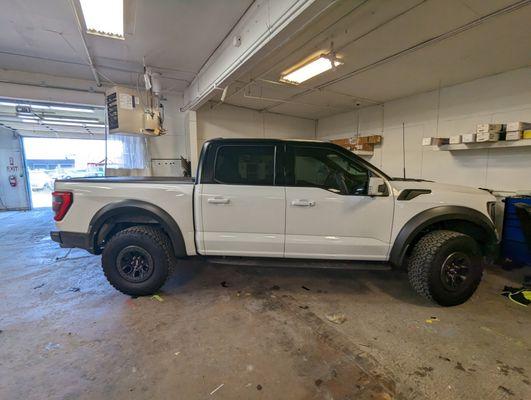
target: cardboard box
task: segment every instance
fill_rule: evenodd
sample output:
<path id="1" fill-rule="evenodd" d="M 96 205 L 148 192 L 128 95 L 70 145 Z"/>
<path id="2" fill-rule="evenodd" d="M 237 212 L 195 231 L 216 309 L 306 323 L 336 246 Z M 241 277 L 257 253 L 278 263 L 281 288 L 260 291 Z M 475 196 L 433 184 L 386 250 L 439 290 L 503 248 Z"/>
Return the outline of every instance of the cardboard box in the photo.
<path id="1" fill-rule="evenodd" d="M 344 139 L 335 139 L 331 140 L 331 142 L 340 146 L 347 148 L 349 148 L 352 143 L 351 138 L 346 138 Z"/>
<path id="2" fill-rule="evenodd" d="M 488 124 L 478 124 L 476 129 L 476 133 L 498 133 L 505 129 L 503 124 L 490 124 L 486 123 Z"/>
<path id="3" fill-rule="evenodd" d="M 452 144 L 458 144 L 462 143 L 462 135 L 454 135 L 456 136 L 451 136 L 449 139 L 449 143 Z"/>
<path id="4" fill-rule="evenodd" d="M 370 138 L 369 139 L 368 143 L 375 144 L 380 144 L 382 141 L 382 136 L 380 135 L 372 135 L 368 137 Z"/>
<path id="5" fill-rule="evenodd" d="M 505 140 L 507 141 L 511 141 L 518 140 L 522 139 L 522 131 L 510 131 L 512 132 L 507 132 L 506 135 Z"/>
<path id="6" fill-rule="evenodd" d="M 485 133 L 478 133 L 476 136 L 476 141 L 479 142 L 494 142 L 499 141 L 499 133 L 487 132 Z"/>
<path id="7" fill-rule="evenodd" d="M 531 139 L 531 129 L 529 130 L 524 130 L 522 135 L 523 139 Z"/>
<path id="8" fill-rule="evenodd" d="M 439 146 L 449 144 L 449 138 L 448 138 L 447 138 L 427 137 L 429 138 L 423 138 L 422 143 L 423 146 Z"/>
<path id="9" fill-rule="evenodd" d="M 361 144 L 356 144 L 351 146 L 351 150 L 354 151 L 370 151 L 370 152 L 374 151 L 374 145 L 372 144 L 367 143 L 363 143 Z"/>
<path id="10" fill-rule="evenodd" d="M 470 133 L 472 134 L 463 134 L 462 137 L 462 142 L 465 143 L 475 143 L 476 141 L 476 134 L 474 133 Z"/>
<path id="11" fill-rule="evenodd" d="M 511 131 L 516 131 L 531 130 L 531 123 L 523 122 L 510 122 L 506 124 L 506 129 L 508 132 Z"/>
<path id="12" fill-rule="evenodd" d="M 358 138 L 357 136 L 356 144 L 368 144 L 369 142 L 369 136 L 359 136 Z"/>

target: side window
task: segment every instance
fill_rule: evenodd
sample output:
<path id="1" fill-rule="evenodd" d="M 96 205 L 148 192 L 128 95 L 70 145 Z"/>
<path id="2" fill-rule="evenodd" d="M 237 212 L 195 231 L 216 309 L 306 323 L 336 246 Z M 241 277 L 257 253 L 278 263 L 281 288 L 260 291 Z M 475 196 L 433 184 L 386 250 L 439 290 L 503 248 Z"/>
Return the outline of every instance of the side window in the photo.
<path id="1" fill-rule="evenodd" d="M 229 145 L 219 147 L 217 151 L 214 172 L 214 179 L 217 183 L 226 184 L 253 185 L 273 185 L 275 165 L 274 161 L 275 155 L 275 150 L 274 146 Z"/>
<path id="2" fill-rule="evenodd" d="M 293 178 L 295 186 L 314 187 L 318 187 L 336 193 L 346 195 L 366 195 L 368 187 L 369 173 L 367 169 L 350 159 L 344 155 L 327 148 L 309 147 L 300 147 L 294 146 L 294 174 Z"/>

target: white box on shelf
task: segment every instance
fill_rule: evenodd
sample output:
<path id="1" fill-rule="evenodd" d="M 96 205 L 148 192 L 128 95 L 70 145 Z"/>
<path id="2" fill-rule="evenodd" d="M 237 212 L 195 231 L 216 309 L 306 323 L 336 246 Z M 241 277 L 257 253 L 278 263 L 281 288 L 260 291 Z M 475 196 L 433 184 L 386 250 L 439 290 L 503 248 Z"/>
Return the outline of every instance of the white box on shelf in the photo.
<path id="1" fill-rule="evenodd" d="M 485 133 L 478 133 L 476 137 L 476 141 L 479 142 L 494 142 L 499 141 L 499 133 L 487 132 Z"/>
<path id="2" fill-rule="evenodd" d="M 522 139 L 522 131 L 512 131 L 506 133 L 506 137 L 505 140 L 508 141 L 513 141 Z"/>
<path id="3" fill-rule="evenodd" d="M 522 122 L 518 121 L 519 122 L 511 122 L 507 123 L 506 128 L 507 131 L 522 131 L 527 129 L 531 129 L 531 123 L 526 122 Z"/>
<path id="4" fill-rule="evenodd" d="M 502 131 L 503 129 L 503 124 L 492 124 L 486 123 L 484 124 L 478 124 L 476 129 L 476 133 L 498 133 Z"/>
<path id="5" fill-rule="evenodd" d="M 450 144 L 458 144 L 462 143 L 462 135 L 453 135 L 455 136 L 450 136 L 449 141 Z"/>
<path id="6" fill-rule="evenodd" d="M 462 142 L 465 143 L 475 143 L 476 141 L 476 134 L 474 133 L 470 133 L 472 134 L 463 134 L 462 137 Z"/>

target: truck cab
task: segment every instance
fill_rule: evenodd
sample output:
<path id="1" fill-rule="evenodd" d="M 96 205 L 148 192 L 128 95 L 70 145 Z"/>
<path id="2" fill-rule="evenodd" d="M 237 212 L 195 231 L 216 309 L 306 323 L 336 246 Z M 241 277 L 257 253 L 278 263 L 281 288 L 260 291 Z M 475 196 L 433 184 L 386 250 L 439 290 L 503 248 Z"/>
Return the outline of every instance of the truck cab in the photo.
<path id="1" fill-rule="evenodd" d="M 385 174 L 340 147 L 328 143 L 267 140 L 214 140 L 205 144 L 201 157 L 195 196 L 196 203 L 195 216 L 197 223 L 196 243 L 199 254 L 208 255 L 303 258 L 386 261 L 389 255 L 394 207 L 392 188 L 385 183 L 390 180 Z M 376 220 L 384 220 L 392 223 L 376 224 Z"/>

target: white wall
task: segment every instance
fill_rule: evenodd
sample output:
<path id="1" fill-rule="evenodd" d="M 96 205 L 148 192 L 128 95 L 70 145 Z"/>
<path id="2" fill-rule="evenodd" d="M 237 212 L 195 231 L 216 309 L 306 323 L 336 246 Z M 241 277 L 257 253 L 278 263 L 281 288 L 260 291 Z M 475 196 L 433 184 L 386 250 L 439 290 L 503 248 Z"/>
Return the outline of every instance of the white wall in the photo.
<path id="1" fill-rule="evenodd" d="M 402 122 L 405 123 L 406 170 L 407 176 L 478 187 L 486 187 L 498 190 L 531 189 L 531 147 L 500 149 L 484 149 L 460 151 L 437 151 L 421 145 L 421 137 L 448 137 L 452 135 L 475 132 L 477 123 L 500 123 L 512 121 L 531 121 L 531 68 L 523 68 L 461 84 L 388 102 L 381 106 L 375 106 L 318 120 L 317 134 L 320 140 L 355 136 L 359 125 L 360 134 L 383 134 L 383 145 L 375 147 L 375 155 L 368 160 L 392 176 L 402 176 Z"/>
<path id="2" fill-rule="evenodd" d="M 207 104 L 197 111 L 197 125 L 198 147 L 200 149 L 205 140 L 219 137 L 228 138 L 269 138 L 292 139 L 316 139 L 316 128 L 314 120 L 256 111 L 224 104 L 217 105 Z"/>
<path id="3" fill-rule="evenodd" d="M 25 172 L 20 142 L 19 137 L 15 135 L 9 130 L 0 126 L 0 210 L 12 210 L 29 209 L 29 201 L 26 183 L 27 178 Z M 10 185 L 8 177 L 13 174 L 17 180 L 17 186 L 13 187 Z"/>
<path id="4" fill-rule="evenodd" d="M 176 159 L 182 156 L 188 159 L 190 158 L 189 146 L 185 126 L 185 117 L 186 113 L 180 111 L 180 107 L 182 107 L 183 101 L 182 95 L 168 95 L 163 102 L 165 114 L 164 126 L 167 131 L 167 134 L 157 137 L 148 137 L 149 152 L 150 156 L 155 159 L 161 158 L 172 159 Z"/>

